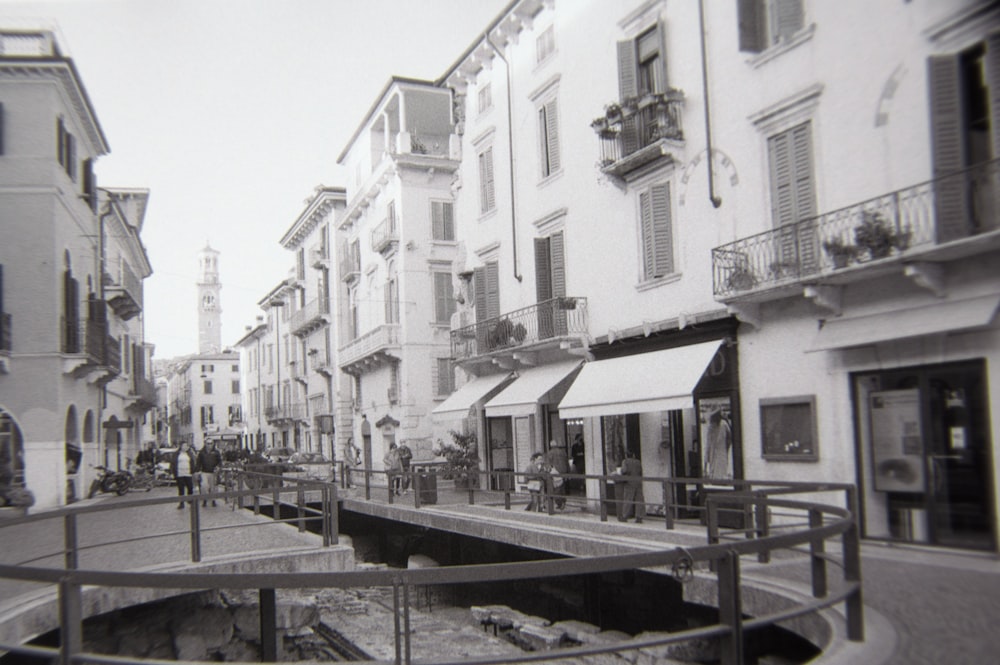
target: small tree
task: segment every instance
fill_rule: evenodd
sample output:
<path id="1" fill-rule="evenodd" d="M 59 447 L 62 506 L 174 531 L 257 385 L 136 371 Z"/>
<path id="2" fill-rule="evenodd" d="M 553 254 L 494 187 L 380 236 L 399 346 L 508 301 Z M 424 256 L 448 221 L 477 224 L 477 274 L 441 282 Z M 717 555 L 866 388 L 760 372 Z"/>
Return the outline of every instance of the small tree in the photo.
<path id="1" fill-rule="evenodd" d="M 446 479 L 454 479 L 461 482 L 471 478 L 473 483 L 478 480 L 479 460 L 476 433 L 465 434 L 451 429 L 450 434 L 452 438 L 452 442 L 445 442 L 439 439 L 432 451 L 436 456 L 444 457 L 446 461 L 442 468 L 442 477 Z"/>

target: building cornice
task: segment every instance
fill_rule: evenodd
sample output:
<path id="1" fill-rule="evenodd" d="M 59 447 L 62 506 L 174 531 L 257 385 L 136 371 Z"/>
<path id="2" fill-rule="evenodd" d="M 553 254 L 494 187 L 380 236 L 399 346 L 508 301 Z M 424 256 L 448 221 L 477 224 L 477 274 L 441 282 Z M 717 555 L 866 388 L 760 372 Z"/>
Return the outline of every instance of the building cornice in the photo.
<path id="1" fill-rule="evenodd" d="M 313 196 L 306 200 L 306 207 L 293 224 L 281 238 L 280 244 L 287 249 L 295 249 L 317 226 L 321 224 L 334 209 L 337 203 L 346 204 L 346 189 L 342 187 L 326 187 L 321 185 L 316 188 Z"/>

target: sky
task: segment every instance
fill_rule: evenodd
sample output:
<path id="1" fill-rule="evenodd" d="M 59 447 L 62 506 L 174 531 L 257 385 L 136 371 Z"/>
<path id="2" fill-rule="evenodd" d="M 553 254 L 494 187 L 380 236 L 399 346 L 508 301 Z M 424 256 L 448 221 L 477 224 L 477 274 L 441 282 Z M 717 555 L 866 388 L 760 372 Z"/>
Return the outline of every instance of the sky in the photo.
<path id="1" fill-rule="evenodd" d="M 208 244 L 219 252 L 223 347 L 235 344 L 261 312 L 257 304 L 294 265 L 294 255 L 278 243 L 319 185 L 346 186 L 346 177 L 335 161 L 391 75 L 431 80 L 441 77 L 507 4 L 509 0 L 78 0 L 17 2 L 0 0 L 0 26 L 56 28 L 65 54 L 73 58 L 111 149 L 96 165 L 99 186 L 148 188 L 150 195 L 141 237 L 154 272 L 144 283 L 145 340 L 155 345 L 155 358 L 168 358 L 197 352 L 197 253 Z"/>

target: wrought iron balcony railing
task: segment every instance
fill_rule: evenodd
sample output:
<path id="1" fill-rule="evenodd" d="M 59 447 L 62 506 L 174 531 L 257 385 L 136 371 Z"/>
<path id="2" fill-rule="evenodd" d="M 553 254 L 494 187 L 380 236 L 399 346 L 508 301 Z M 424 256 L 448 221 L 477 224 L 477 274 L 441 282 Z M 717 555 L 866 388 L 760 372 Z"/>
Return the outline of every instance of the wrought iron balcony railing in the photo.
<path id="1" fill-rule="evenodd" d="M 681 120 L 684 97 L 682 92 L 672 89 L 665 93 L 653 93 L 627 99 L 620 102 L 613 102 L 605 107 L 605 115 L 597 118 L 591 123 L 591 127 L 596 131 L 600 140 L 600 153 L 599 162 L 604 172 L 620 176 L 640 166 L 661 156 L 660 149 L 644 150 L 665 140 L 683 141 Z"/>
<path id="2" fill-rule="evenodd" d="M 127 264 L 121 263 L 118 279 L 105 272 L 105 293 L 107 301 L 117 315 L 124 320 L 129 320 L 142 311 L 143 301 L 142 282 L 135 274 Z"/>
<path id="3" fill-rule="evenodd" d="M 302 403 L 290 403 L 292 404 L 274 405 L 265 407 L 265 417 L 269 423 L 288 421 L 305 421 L 307 418 L 307 411 L 306 404 Z"/>
<path id="4" fill-rule="evenodd" d="M 836 210 L 744 238 L 713 249 L 713 291 L 716 298 L 724 299 L 829 275 L 855 265 L 872 263 L 903 256 L 944 243 L 1000 230 L 1000 160 L 993 160 L 961 171 Z"/>
<path id="5" fill-rule="evenodd" d="M 451 331 L 451 357 L 456 360 L 462 360 L 515 347 L 529 346 L 547 340 L 587 333 L 589 326 L 587 299 L 582 297 L 558 297 Z"/>
<path id="6" fill-rule="evenodd" d="M 360 249 L 357 240 L 349 245 L 344 245 L 341 250 L 340 254 L 339 269 L 339 274 L 342 281 L 349 283 L 360 277 Z"/>
<path id="7" fill-rule="evenodd" d="M 383 324 L 346 344 L 338 350 L 338 363 L 345 371 L 364 363 L 376 365 L 381 364 L 385 359 L 385 351 L 399 347 L 399 340 L 400 324 Z"/>
<path id="8" fill-rule="evenodd" d="M 322 244 L 318 244 L 311 247 L 308 254 L 309 260 L 309 264 L 314 268 L 329 268 L 329 254 L 326 246 Z"/>
<path id="9" fill-rule="evenodd" d="M 395 216 L 389 216 L 378 224 L 371 232 L 371 243 L 373 251 L 379 252 L 383 252 L 398 244 L 399 237 L 397 221 Z"/>
<path id="10" fill-rule="evenodd" d="M 157 397 L 155 385 L 150 381 L 138 375 L 134 375 L 132 379 L 132 385 L 130 388 L 130 396 L 131 402 L 128 407 L 129 409 L 141 412 L 145 412 L 157 405 Z"/>
<path id="11" fill-rule="evenodd" d="M 289 323 L 290 330 L 295 336 L 303 337 L 331 322 L 330 313 L 330 302 L 328 297 L 319 297 L 307 303 L 304 307 L 293 314 Z"/>

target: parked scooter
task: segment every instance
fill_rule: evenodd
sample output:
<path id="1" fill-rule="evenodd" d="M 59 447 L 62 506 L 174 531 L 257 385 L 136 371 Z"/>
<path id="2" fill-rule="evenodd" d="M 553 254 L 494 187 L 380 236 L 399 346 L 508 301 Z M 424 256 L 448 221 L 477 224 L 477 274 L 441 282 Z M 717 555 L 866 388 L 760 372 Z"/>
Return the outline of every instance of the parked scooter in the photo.
<path id="1" fill-rule="evenodd" d="M 125 495 L 129 490 L 134 480 L 133 476 L 128 470 L 113 471 L 104 466 L 94 466 L 100 472 L 91 484 L 87 498 L 93 498 L 98 492 L 105 493 L 114 493 L 120 496 Z"/>

